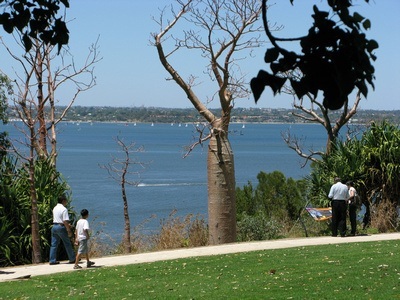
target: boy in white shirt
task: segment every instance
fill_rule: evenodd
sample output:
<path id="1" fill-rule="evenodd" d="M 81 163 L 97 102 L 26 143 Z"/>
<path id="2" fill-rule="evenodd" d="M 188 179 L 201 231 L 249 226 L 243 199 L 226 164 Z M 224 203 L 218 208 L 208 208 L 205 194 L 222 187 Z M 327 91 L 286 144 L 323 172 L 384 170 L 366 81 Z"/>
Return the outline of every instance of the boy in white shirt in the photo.
<path id="1" fill-rule="evenodd" d="M 87 267 L 92 267 L 95 263 L 89 260 L 89 253 L 88 240 L 90 239 L 89 232 L 90 228 L 89 227 L 89 223 L 87 220 L 88 216 L 89 218 L 89 213 L 87 209 L 82 209 L 81 214 L 81 219 L 77 222 L 76 226 L 75 235 L 75 245 L 77 246 L 79 245 L 74 267 L 74 269 L 81 269 L 82 267 L 78 265 L 81 255 L 85 254 L 87 262 Z"/>

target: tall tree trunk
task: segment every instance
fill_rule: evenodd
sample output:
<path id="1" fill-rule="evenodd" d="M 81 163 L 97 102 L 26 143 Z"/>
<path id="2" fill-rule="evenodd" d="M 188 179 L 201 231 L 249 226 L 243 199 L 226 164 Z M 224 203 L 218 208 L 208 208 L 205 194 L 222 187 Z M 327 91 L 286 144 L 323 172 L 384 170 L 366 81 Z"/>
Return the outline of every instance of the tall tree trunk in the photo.
<path id="1" fill-rule="evenodd" d="M 36 264 L 42 262 L 41 248 L 40 241 L 39 227 L 38 206 L 35 186 L 34 171 L 34 166 L 33 162 L 30 162 L 29 170 L 30 176 L 30 184 L 31 206 L 31 221 L 32 243 L 32 263 Z"/>
<path id="2" fill-rule="evenodd" d="M 30 196 L 31 200 L 31 224 L 32 246 L 32 263 L 36 264 L 42 262 L 41 247 L 40 243 L 39 224 L 39 219 L 37 197 L 35 185 L 35 177 L 34 170 L 35 172 L 34 151 L 34 147 L 32 141 L 30 144 L 29 173 Z M 30 123 L 30 136 L 32 140 L 35 138 L 34 124 Z"/>
<path id="3" fill-rule="evenodd" d="M 234 157 L 228 137 L 226 133 L 221 131 L 216 134 L 213 132 L 209 145 L 207 165 L 208 175 L 208 208 L 209 230 L 209 243 L 213 245 L 236 242 L 236 210 L 235 187 Z"/>
<path id="4" fill-rule="evenodd" d="M 37 81 L 37 118 L 39 122 L 38 135 L 38 147 L 36 150 L 40 158 L 48 158 L 47 145 L 47 133 L 45 113 L 45 101 L 43 91 L 43 57 L 40 51 L 41 49 L 37 44 L 36 51 L 36 58 L 35 73 Z M 38 42 L 35 43 L 38 44 Z"/>
<path id="5" fill-rule="evenodd" d="M 335 136 L 334 138 L 333 134 L 329 134 L 329 133 L 328 131 L 328 136 L 326 146 L 326 150 L 325 154 L 327 155 L 331 154 L 332 150 L 333 143 L 335 142 Z"/>
<path id="6" fill-rule="evenodd" d="M 124 207 L 123 212 L 124 210 L 124 232 L 123 241 L 125 252 L 126 253 L 131 253 L 130 229 L 130 220 L 128 207 L 128 203 L 125 186 L 125 176 L 124 176 L 121 184 L 122 196 Z"/>
<path id="7" fill-rule="evenodd" d="M 50 156 L 51 160 L 50 162 L 53 167 L 56 168 L 56 163 L 58 154 L 57 147 L 56 119 L 55 112 L 56 111 L 55 104 L 55 92 L 57 85 L 57 83 L 53 76 L 52 72 L 49 71 L 47 74 L 47 96 L 49 104 L 49 120 L 50 126 L 49 130 L 50 132 L 49 136 L 51 145 Z M 52 58 L 51 54 L 52 48 L 50 47 L 45 47 L 45 55 L 44 59 L 46 68 L 49 70 L 51 69 L 51 64 Z M 65 112 L 69 109 L 67 108 Z M 63 119 L 61 117 L 59 120 Z"/>
<path id="8" fill-rule="evenodd" d="M 261 6 L 259 1 L 209 1 L 188 0 L 184 1 L 176 1 L 179 9 L 171 9 L 172 20 L 166 20 L 163 10 L 160 18 L 157 22 L 161 27 L 159 33 L 153 35 L 159 58 L 161 63 L 174 81 L 180 86 L 198 112 L 212 127 L 212 133 L 204 139 L 200 137 L 200 144 L 210 138 L 207 163 L 208 183 L 208 203 L 209 243 L 214 245 L 228 243 L 236 241 L 236 219 L 235 178 L 233 153 L 228 138 L 228 129 L 230 122 L 230 114 L 234 104 L 234 99 L 245 98 L 249 95 L 246 78 L 238 66 L 239 57 L 237 53 L 244 50 L 251 54 L 252 49 L 262 44 L 258 36 L 264 29 L 256 24 L 261 12 Z M 215 116 L 192 90 L 198 84 L 196 75 L 191 74 L 186 81 L 170 63 L 171 57 L 174 53 L 178 53 L 179 49 L 194 50 L 201 50 L 201 56 L 209 61 L 206 72 L 219 87 L 215 90 L 208 91 L 213 95 L 210 100 L 218 97 L 221 105 L 221 117 Z M 184 32 L 183 38 L 176 37 L 172 32 L 174 26 L 180 21 L 188 23 L 179 25 Z M 164 43 L 168 46 L 168 51 L 164 52 Z M 188 63 L 192 60 L 183 53 Z M 197 29 L 189 29 L 194 25 Z"/>

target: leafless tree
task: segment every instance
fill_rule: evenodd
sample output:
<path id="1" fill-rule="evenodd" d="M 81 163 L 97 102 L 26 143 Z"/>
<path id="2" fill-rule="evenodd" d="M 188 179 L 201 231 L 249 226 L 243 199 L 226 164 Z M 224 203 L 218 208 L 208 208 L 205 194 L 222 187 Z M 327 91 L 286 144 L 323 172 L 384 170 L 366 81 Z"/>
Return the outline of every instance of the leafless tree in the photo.
<path id="1" fill-rule="evenodd" d="M 355 96 L 355 99 L 352 103 L 348 100 L 345 101 L 343 106 L 340 110 L 332 111 L 324 106 L 322 100 L 318 98 L 310 93 L 308 93 L 301 98 L 297 98 L 292 88 L 285 85 L 282 92 L 293 96 L 293 108 L 292 115 L 296 117 L 302 121 L 320 124 L 323 126 L 327 134 L 327 139 L 325 151 L 315 151 L 309 148 L 307 153 L 298 136 L 292 135 L 289 130 L 282 134 L 284 140 L 289 148 L 293 149 L 298 155 L 306 159 L 305 164 L 309 161 L 319 161 L 321 156 L 322 155 L 331 153 L 333 143 L 339 135 L 340 130 L 350 122 L 352 117 L 356 114 L 359 104 L 362 98 L 360 90 Z M 294 75 L 292 74 L 288 76 L 290 78 Z"/>
<path id="2" fill-rule="evenodd" d="M 25 134 L 30 137 L 31 143 L 38 157 L 45 158 L 51 158 L 54 166 L 56 165 L 57 149 L 57 136 L 56 125 L 62 121 L 80 93 L 92 88 L 96 83 L 94 73 L 94 65 L 101 60 L 97 42 L 91 46 L 85 63 L 80 68 L 76 65 L 72 55 L 67 49 L 64 49 L 59 56 L 57 56 L 55 47 L 47 44 L 41 43 L 38 40 L 34 41 L 31 51 L 19 56 L 0 39 L 1 43 L 5 48 L 9 54 L 21 68 L 22 72 L 15 71 L 16 79 L 13 81 L 16 87 L 17 93 L 14 97 L 13 105 L 11 107 L 18 116 L 28 130 L 33 132 Z M 75 91 L 64 110 L 60 112 L 56 112 L 56 90 L 64 85 L 68 85 L 68 87 Z M 54 66 L 54 60 L 60 61 L 61 65 Z M 25 128 L 20 128 L 21 131 L 25 132 Z"/>
<path id="3" fill-rule="evenodd" d="M 130 176 L 138 176 L 144 171 L 146 166 L 148 163 L 138 161 L 137 159 L 131 157 L 132 153 L 144 152 L 144 147 L 136 147 L 135 143 L 126 144 L 121 138 L 117 137 L 116 141 L 123 153 L 123 158 L 113 157 L 112 161 L 107 165 L 99 165 L 102 168 L 108 171 L 109 176 L 120 184 L 123 203 L 124 225 L 124 229 L 123 244 L 125 253 L 131 253 L 131 243 L 130 222 L 128 202 L 128 198 L 126 190 L 126 185 L 138 186 L 140 182 L 139 180 L 134 181 L 130 180 Z M 136 169 L 131 171 L 132 166 Z"/>
<path id="4" fill-rule="evenodd" d="M 236 241 L 236 220 L 235 187 L 234 157 L 228 136 L 229 126 L 235 99 L 249 97 L 250 90 L 246 78 L 240 67 L 240 61 L 249 57 L 253 49 L 260 46 L 263 42 L 260 38 L 260 34 L 263 30 L 262 24 L 257 22 L 261 12 L 261 2 L 256 0 L 208 0 L 204 1 L 194 0 L 176 0 L 176 6 L 171 6 L 171 20 L 167 19 L 167 9 L 162 10 L 160 18 L 156 20 L 160 28 L 159 32 L 153 34 L 154 42 L 161 63 L 174 82 L 182 89 L 191 103 L 208 124 L 209 132 L 202 135 L 198 140 L 198 144 L 202 144 L 208 141 L 208 157 L 207 162 L 208 184 L 208 204 L 209 238 L 210 244 L 222 244 Z M 176 58 L 190 66 L 193 60 L 206 59 L 206 69 L 198 71 L 197 76 L 190 74 L 186 80 L 181 76 L 184 72 L 177 69 Z M 210 81 L 216 84 L 215 92 L 207 100 L 201 99 L 195 89 L 199 87 L 198 79 L 202 73 L 208 74 Z M 207 102 L 215 99 L 219 101 L 221 111 L 220 115 L 213 114 L 207 107 Z M 180 38 L 178 31 L 182 34 Z"/>
<path id="5" fill-rule="evenodd" d="M 22 55 L 18 55 L 4 43 L 2 38 L 0 42 L 10 55 L 21 68 L 22 72 L 16 71 L 14 82 L 16 94 L 12 96 L 13 102 L 10 107 L 23 123 L 18 129 L 24 134 L 25 138 L 22 145 L 28 148 L 28 154 L 21 150 L 14 144 L 12 148 L 19 157 L 26 161 L 28 170 L 30 186 L 32 247 L 33 251 L 32 258 L 33 264 L 42 262 L 40 242 L 37 197 L 35 187 L 35 177 L 34 172 L 37 159 L 49 159 L 52 166 L 56 169 L 57 147 L 57 141 L 56 126 L 64 117 L 80 93 L 91 88 L 95 85 L 94 66 L 99 60 L 97 43 L 93 45 L 89 52 L 88 58 L 82 67 L 78 68 L 75 64 L 73 59 L 67 64 L 67 59 L 70 54 L 67 49 L 63 50 L 59 57 L 56 53 L 57 49 L 53 46 L 32 38 L 32 46 L 29 52 L 25 52 L 20 44 Z M 56 90 L 62 85 L 72 84 L 70 88 L 75 89 L 75 93 L 70 100 L 66 108 L 60 113 L 56 115 Z M 54 68 L 53 64 L 55 60 L 59 60 L 62 64 Z M 48 143 L 52 146 L 48 149 Z"/>

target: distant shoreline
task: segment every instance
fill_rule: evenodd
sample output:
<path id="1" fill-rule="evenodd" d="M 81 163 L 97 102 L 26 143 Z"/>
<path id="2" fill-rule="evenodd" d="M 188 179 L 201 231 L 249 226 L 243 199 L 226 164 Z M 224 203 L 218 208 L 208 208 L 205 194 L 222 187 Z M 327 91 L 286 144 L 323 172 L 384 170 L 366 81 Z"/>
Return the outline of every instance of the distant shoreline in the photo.
<path id="1" fill-rule="evenodd" d="M 123 107 L 94 107 L 72 106 L 64 118 L 63 122 L 81 122 L 92 123 L 96 122 L 119 123 L 125 123 L 129 124 L 134 123 L 188 124 L 202 124 L 206 123 L 203 117 L 194 108 L 180 109 L 169 108 Z M 230 124 L 319 124 L 319 123 L 301 119 L 292 113 L 300 110 L 290 109 L 250 108 L 235 108 L 232 112 Z M 385 120 L 393 124 L 400 124 L 400 110 L 364 110 L 360 109 L 350 120 L 349 124 L 365 125 L 373 121 L 378 122 Z M 330 122 L 334 123 L 341 116 L 342 110 L 329 112 Z M 7 113 L 10 121 L 20 120 L 16 112 L 9 110 Z M 56 118 L 61 115 L 65 107 L 56 107 Z M 218 118 L 220 114 L 220 109 L 209 109 Z M 318 115 L 321 115 L 319 111 L 315 110 Z"/>

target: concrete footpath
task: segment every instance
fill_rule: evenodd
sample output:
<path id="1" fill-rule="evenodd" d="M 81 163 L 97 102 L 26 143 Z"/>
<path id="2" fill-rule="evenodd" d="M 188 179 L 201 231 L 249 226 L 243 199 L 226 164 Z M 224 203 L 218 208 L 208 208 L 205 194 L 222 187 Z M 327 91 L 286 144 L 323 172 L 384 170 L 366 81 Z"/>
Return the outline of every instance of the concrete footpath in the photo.
<path id="1" fill-rule="evenodd" d="M 95 267 L 108 267 L 168 260 L 192 257 L 206 256 L 263 250 L 289 248 L 318 245 L 339 244 L 357 242 L 366 242 L 390 240 L 400 240 L 400 233 L 390 233 L 388 234 L 360 235 L 353 237 L 318 237 L 290 239 L 273 240 L 243 243 L 224 244 L 224 245 L 189 248 L 126 255 L 110 256 L 92 259 L 96 262 Z M 73 265 L 66 262 L 61 262 L 57 265 L 41 264 L 2 268 L 0 270 L 0 281 L 17 280 L 27 279 L 35 276 L 77 271 L 73 269 Z M 86 268 L 86 260 L 81 263 L 83 270 Z"/>

